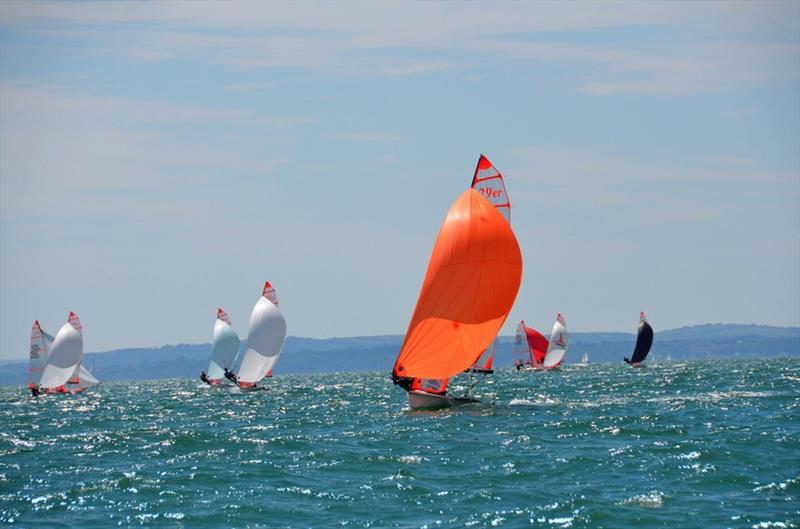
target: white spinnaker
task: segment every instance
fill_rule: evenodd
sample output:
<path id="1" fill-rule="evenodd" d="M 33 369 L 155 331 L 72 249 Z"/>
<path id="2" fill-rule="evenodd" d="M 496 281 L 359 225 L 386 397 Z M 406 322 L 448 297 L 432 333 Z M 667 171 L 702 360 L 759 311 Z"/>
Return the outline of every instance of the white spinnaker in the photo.
<path id="1" fill-rule="evenodd" d="M 280 354 L 286 334 L 286 322 L 279 308 L 272 302 L 262 295 L 256 304 L 251 314 L 246 347 L 238 374 L 240 382 L 251 384 L 258 382 L 274 367 Z"/>
<path id="2" fill-rule="evenodd" d="M 545 368 L 555 366 L 562 362 L 566 354 L 569 342 L 569 334 L 566 328 L 566 324 L 563 316 L 558 313 L 557 319 L 553 327 L 549 345 L 543 364 Z"/>
<path id="3" fill-rule="evenodd" d="M 82 364 L 79 368 L 78 376 L 80 380 L 80 385 L 85 388 L 94 386 L 99 384 L 98 379 L 87 369 Z"/>
<path id="4" fill-rule="evenodd" d="M 240 345 L 240 340 L 238 335 L 230 325 L 230 321 L 224 311 L 218 309 L 218 317 L 214 325 L 211 357 L 207 374 L 208 378 L 212 380 L 222 379 L 224 376 L 224 368 L 231 369 L 233 362 Z M 220 316 L 224 314 L 224 318 Z"/>
<path id="5" fill-rule="evenodd" d="M 50 348 L 47 364 L 44 369 L 40 382 L 41 387 L 49 389 L 56 388 L 64 385 L 69 380 L 79 367 L 81 360 L 83 348 L 82 336 L 74 326 L 67 322 L 58 332 Z"/>
<path id="6" fill-rule="evenodd" d="M 31 331 L 31 335 L 29 357 L 29 382 L 35 385 L 39 384 L 44 369 L 46 365 L 50 344 L 52 341 L 52 337 L 46 334 L 41 328 L 38 319 L 33 325 Z"/>

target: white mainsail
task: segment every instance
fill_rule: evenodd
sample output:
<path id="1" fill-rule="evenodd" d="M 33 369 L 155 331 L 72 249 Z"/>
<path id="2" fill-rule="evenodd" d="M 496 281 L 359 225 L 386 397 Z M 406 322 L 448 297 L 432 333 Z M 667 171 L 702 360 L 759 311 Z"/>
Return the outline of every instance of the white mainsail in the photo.
<path id="1" fill-rule="evenodd" d="M 218 312 L 213 331 L 213 338 L 211 356 L 207 376 L 213 382 L 220 381 L 224 378 L 224 369 L 232 369 L 233 362 L 240 345 L 240 340 L 238 335 L 232 327 L 230 318 L 222 308 L 218 308 Z"/>
<path id="2" fill-rule="evenodd" d="M 543 364 L 544 368 L 551 368 L 557 366 L 562 362 L 567 351 L 569 339 L 569 334 L 567 330 L 564 317 L 559 313 L 556 321 L 553 327 L 549 344 Z"/>
<path id="3" fill-rule="evenodd" d="M 253 385 L 263 378 L 272 370 L 278 359 L 283 345 L 286 333 L 286 322 L 278 306 L 276 293 L 267 280 L 261 296 L 254 307 L 250 318 L 248 336 L 244 354 L 238 374 L 239 382 L 244 385 Z"/>
<path id="4" fill-rule="evenodd" d="M 38 385 L 47 362 L 49 348 L 53 338 L 45 333 L 42 329 L 37 319 L 33 325 L 31 331 L 29 358 L 29 385 Z"/>
<path id="5" fill-rule="evenodd" d="M 69 321 L 58 332 L 50 347 L 47 363 L 42 373 L 40 384 L 44 389 L 55 389 L 64 386 L 76 372 L 79 372 L 83 349 L 82 328 L 78 318 L 72 311 L 69 316 Z"/>

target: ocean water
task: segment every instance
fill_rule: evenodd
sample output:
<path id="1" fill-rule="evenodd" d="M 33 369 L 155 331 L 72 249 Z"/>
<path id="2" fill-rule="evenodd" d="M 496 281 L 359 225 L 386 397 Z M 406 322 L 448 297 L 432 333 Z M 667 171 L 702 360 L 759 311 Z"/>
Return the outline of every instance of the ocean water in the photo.
<path id="1" fill-rule="evenodd" d="M 405 392 L 391 385 L 386 372 L 307 376 L 277 376 L 266 383 L 270 390 L 246 394 L 232 388 L 209 388 L 190 380 L 108 383 L 79 395 L 31 398 L 21 389 L 0 389 L 0 524 L 19 527 L 428 527 L 545 527 L 550 528 L 693 527 L 778 528 L 800 526 L 800 360 L 796 359 L 666 363 L 635 370 L 622 364 L 567 367 L 558 373 L 499 371 L 476 389 L 485 402 L 444 411 L 407 411 Z"/>

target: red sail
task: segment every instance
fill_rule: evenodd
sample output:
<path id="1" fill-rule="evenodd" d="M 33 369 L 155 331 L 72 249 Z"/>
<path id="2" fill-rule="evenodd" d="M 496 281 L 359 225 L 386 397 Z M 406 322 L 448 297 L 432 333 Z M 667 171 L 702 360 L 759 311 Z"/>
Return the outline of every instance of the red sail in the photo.
<path id="1" fill-rule="evenodd" d="M 541 365 L 546 355 L 549 345 L 548 339 L 536 330 L 526 326 L 526 333 L 527 339 L 532 355 L 534 365 Z"/>

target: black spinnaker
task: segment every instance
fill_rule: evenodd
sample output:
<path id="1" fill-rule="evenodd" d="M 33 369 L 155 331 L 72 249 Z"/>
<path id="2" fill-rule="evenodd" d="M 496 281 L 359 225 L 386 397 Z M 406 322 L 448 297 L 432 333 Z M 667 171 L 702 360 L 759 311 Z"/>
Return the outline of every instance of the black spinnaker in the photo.
<path id="1" fill-rule="evenodd" d="M 641 311 L 640 316 L 640 322 L 638 326 L 638 333 L 636 345 L 631 359 L 624 358 L 624 362 L 631 364 L 637 364 L 643 361 L 648 354 L 651 348 L 653 340 L 653 330 L 647 321 L 645 313 Z"/>

